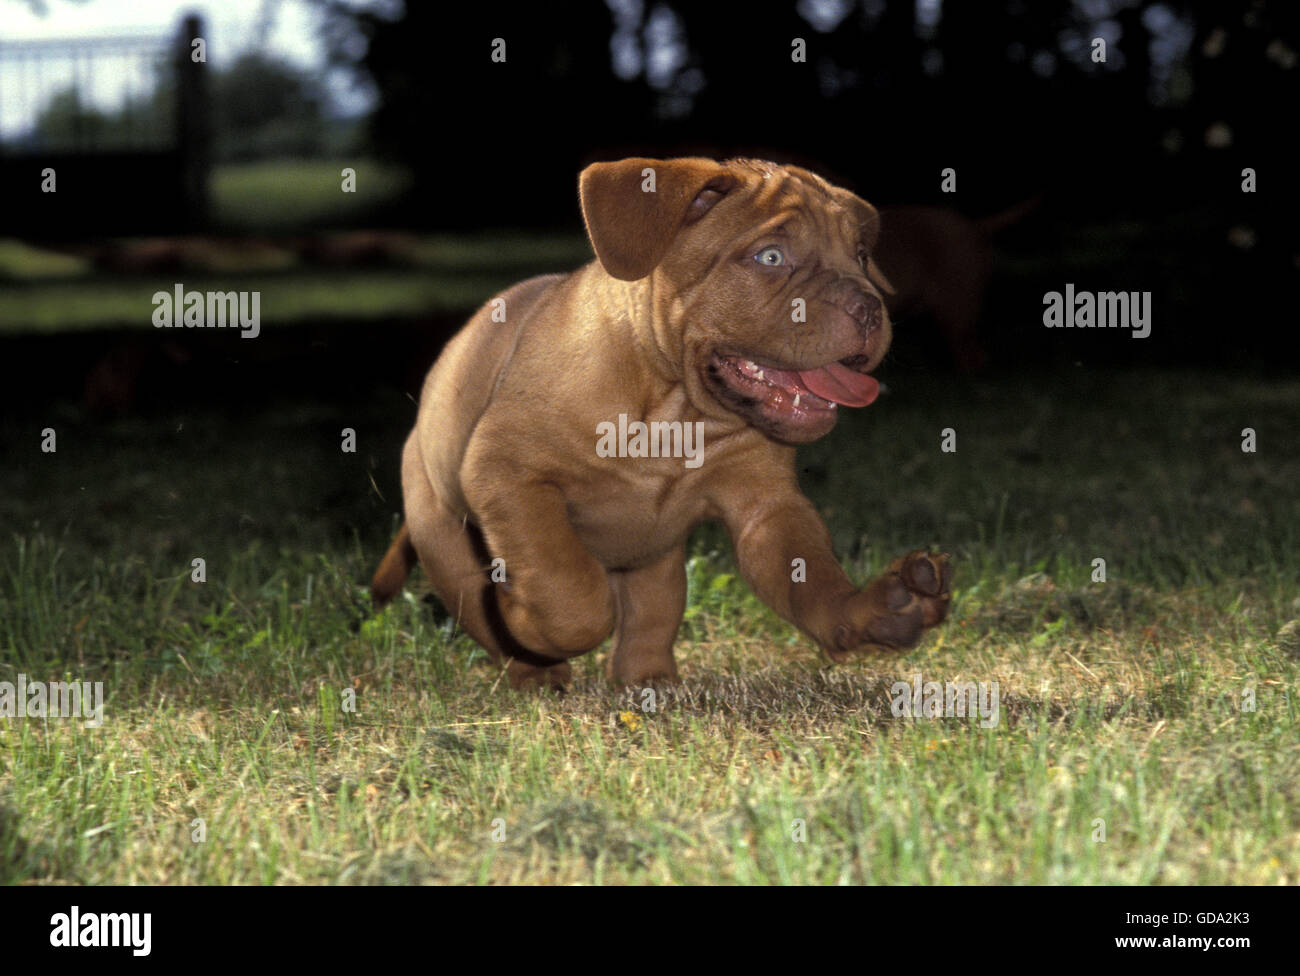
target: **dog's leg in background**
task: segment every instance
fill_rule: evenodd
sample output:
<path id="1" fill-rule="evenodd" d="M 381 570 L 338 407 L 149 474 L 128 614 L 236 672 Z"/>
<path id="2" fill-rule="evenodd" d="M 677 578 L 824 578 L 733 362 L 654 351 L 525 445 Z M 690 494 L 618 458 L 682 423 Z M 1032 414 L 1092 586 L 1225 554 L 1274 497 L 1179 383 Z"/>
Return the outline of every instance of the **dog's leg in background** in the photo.
<path id="1" fill-rule="evenodd" d="M 607 662 L 606 673 L 610 680 L 623 685 L 640 685 L 655 681 L 677 682 L 678 677 L 673 654 L 673 644 L 685 610 L 687 591 L 685 568 L 685 546 L 674 549 L 654 564 L 636 570 L 611 572 L 609 576 L 616 603 L 616 623 L 613 649 Z"/>

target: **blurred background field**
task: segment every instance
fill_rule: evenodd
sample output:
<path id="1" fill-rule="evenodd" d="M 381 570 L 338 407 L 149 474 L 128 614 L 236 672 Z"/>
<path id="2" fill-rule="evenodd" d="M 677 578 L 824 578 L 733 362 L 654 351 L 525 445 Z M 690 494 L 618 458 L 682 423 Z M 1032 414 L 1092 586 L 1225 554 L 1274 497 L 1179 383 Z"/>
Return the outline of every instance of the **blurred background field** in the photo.
<path id="1" fill-rule="evenodd" d="M 195 287 L 264 291 L 267 323 L 365 321 L 465 313 L 501 285 L 532 272 L 565 269 L 588 258 L 576 203 L 576 174 L 589 161 L 626 155 L 754 155 L 807 164 L 880 204 L 938 204 L 977 218 L 1034 199 L 1038 208 L 995 240 L 997 261 L 980 340 L 1002 365 L 1087 362 L 1271 366 L 1286 334 L 1265 320 L 1231 343 L 1219 338 L 1247 295 L 1255 308 L 1282 302 L 1299 271 L 1294 226 L 1293 150 L 1275 113 L 1284 98 L 1231 98 L 1234 89 L 1287 92 L 1297 59 L 1294 5 L 1263 0 L 1235 13 L 1203 0 L 962 4 L 834 0 L 763 3 L 763 38 L 739 45 L 724 18 L 686 4 L 565 3 L 567 28 L 548 10 L 245 0 L 213 9 L 163 5 L 133 10 L 115 0 L 39 4 L 8 0 L 9 20 L 0 34 L 0 185 L 7 189 L 0 231 L 0 335 L 145 327 L 158 280 L 188 274 Z M 1039 296 L 1066 283 L 1151 290 L 1165 324 L 1136 345 L 1044 333 Z M 942 345 L 925 339 L 924 357 L 944 365 Z M 770 97 L 753 98 L 749 77 L 764 77 Z M 422 38 L 455 39 L 431 58 Z M 46 193 L 46 170 L 57 173 L 58 191 Z"/>
<path id="2" fill-rule="evenodd" d="M 202 236 L 112 238 L 70 243 L 0 239 L 0 334 L 50 333 L 139 326 L 142 296 L 170 290 L 180 274 L 188 290 L 258 290 L 268 297 L 261 310 L 270 325 L 425 316 L 431 313 L 467 312 L 501 289 L 529 274 L 570 269 L 592 258 L 590 248 L 581 233 L 502 229 L 457 234 L 346 228 L 372 220 L 399 201 L 411 175 L 400 168 L 362 159 L 351 163 L 367 192 L 340 194 L 340 164 L 316 160 L 282 160 L 218 166 L 213 174 L 212 223 L 218 231 Z"/>

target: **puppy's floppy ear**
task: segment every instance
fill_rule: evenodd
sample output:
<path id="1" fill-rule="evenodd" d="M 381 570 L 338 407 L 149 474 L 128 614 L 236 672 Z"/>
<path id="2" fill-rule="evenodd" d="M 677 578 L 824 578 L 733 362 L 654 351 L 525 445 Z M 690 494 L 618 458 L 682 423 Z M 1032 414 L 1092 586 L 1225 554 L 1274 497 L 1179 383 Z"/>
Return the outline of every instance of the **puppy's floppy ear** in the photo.
<path id="1" fill-rule="evenodd" d="M 631 158 L 615 162 L 594 163 L 580 174 L 580 201 L 586 228 L 599 262 L 612 277 L 634 281 L 649 274 L 661 262 L 681 227 L 702 218 L 721 198 L 739 182 L 721 163 L 701 158 L 662 160 Z"/>

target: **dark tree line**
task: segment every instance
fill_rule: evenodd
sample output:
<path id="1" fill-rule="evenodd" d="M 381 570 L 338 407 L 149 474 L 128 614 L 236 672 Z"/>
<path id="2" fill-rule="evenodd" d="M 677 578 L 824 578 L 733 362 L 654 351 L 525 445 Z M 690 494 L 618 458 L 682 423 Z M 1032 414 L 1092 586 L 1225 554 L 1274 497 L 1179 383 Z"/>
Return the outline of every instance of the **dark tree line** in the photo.
<path id="1" fill-rule="evenodd" d="M 1289 146 L 1283 114 L 1295 99 L 1298 6 L 1285 0 L 1231 3 L 1208 0 L 1096 0 L 995 0 L 943 4 L 937 21 L 920 23 L 912 0 L 843 4 L 837 22 L 811 23 L 794 3 L 644 3 L 635 18 L 600 0 L 548 4 L 407 4 L 400 20 L 327 2 L 330 50 L 380 95 L 371 130 L 375 144 L 424 175 L 415 211 L 445 227 L 481 222 L 485 197 L 523 224 L 573 219 L 572 186 L 577 169 L 590 160 L 634 153 L 764 154 L 808 162 L 889 200 L 939 201 L 939 169 L 956 167 L 968 209 L 994 209 L 1043 188 L 1068 187 L 1081 209 L 1178 208 L 1197 196 L 1207 179 L 1225 179 L 1252 160 L 1282 160 Z M 1096 35 L 1109 38 L 1106 64 L 1093 63 L 1090 44 Z M 1206 135 L 1215 124 L 1229 127 L 1231 145 L 1209 145 Z M 806 41 L 806 62 L 791 60 L 794 38 Z M 505 40 L 505 62 L 490 59 L 494 38 Z M 616 73 L 616 47 L 633 67 Z"/>

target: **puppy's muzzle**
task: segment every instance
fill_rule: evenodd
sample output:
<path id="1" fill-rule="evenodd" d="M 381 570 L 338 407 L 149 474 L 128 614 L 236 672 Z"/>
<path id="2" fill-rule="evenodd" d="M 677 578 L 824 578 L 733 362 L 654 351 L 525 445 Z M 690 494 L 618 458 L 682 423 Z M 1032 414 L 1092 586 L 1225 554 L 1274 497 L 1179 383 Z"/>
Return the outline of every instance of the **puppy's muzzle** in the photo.
<path id="1" fill-rule="evenodd" d="M 863 290 L 855 289 L 839 302 L 840 307 L 856 322 L 864 337 L 881 326 L 883 306 L 879 298 Z"/>

